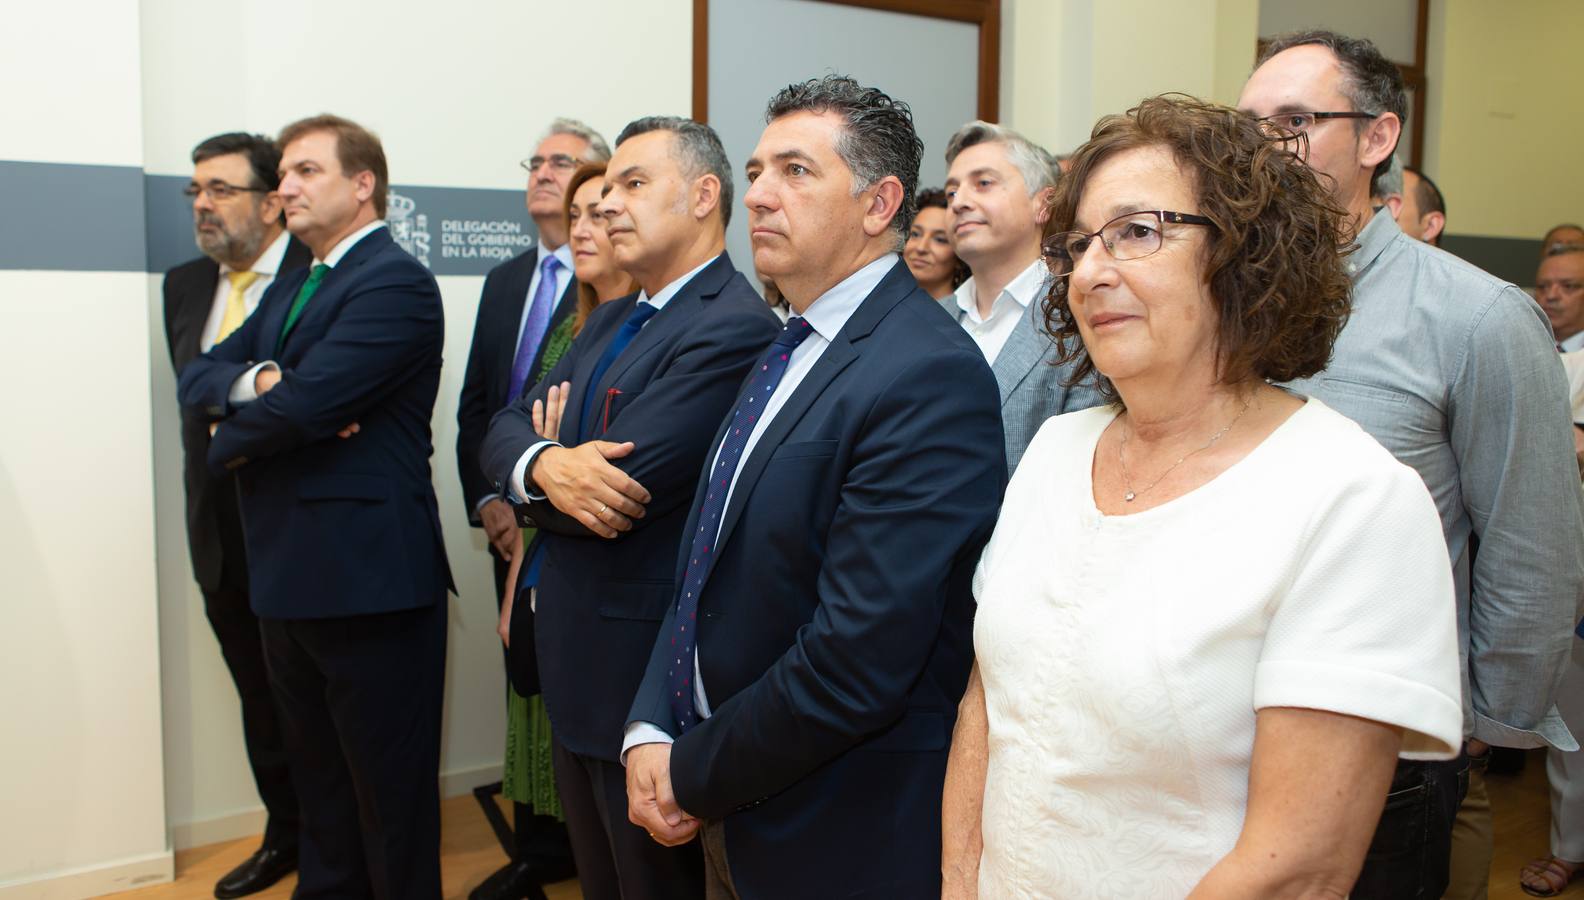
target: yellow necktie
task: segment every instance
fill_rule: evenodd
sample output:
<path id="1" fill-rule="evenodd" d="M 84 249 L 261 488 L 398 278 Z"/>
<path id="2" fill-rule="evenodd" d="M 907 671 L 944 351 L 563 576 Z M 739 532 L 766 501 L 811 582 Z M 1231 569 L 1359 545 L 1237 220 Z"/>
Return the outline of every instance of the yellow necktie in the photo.
<path id="1" fill-rule="evenodd" d="M 225 311 L 215 339 L 217 345 L 242 324 L 247 314 L 245 303 L 245 292 L 260 276 L 258 272 L 246 271 L 232 271 L 227 274 L 230 285 Z"/>

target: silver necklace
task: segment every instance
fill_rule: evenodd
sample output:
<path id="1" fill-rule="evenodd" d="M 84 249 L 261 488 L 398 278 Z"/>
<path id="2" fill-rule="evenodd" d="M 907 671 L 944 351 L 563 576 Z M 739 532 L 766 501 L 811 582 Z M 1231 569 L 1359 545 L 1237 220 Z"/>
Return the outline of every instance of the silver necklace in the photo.
<path id="1" fill-rule="evenodd" d="M 1180 457 L 1150 484 L 1136 491 L 1132 487 L 1131 479 L 1125 459 L 1124 452 L 1128 439 L 1129 428 L 1125 426 L 1119 443 L 1118 454 L 1126 489 L 1124 496 L 1125 502 L 1132 502 L 1141 494 L 1148 492 L 1188 458 L 1210 448 L 1230 431 L 1249 409 L 1252 396 L 1245 400 L 1239 413 L 1225 426 L 1213 434 L 1204 445 Z"/>

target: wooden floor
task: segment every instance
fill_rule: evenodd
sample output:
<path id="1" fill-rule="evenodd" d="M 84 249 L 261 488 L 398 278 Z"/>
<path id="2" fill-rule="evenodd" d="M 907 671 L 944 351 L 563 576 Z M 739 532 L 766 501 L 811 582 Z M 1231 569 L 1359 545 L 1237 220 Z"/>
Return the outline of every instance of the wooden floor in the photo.
<path id="1" fill-rule="evenodd" d="M 1489 777 L 1496 839 L 1488 900 L 1518 900 L 1529 897 L 1518 886 L 1517 872 L 1528 860 L 1548 850 L 1549 813 L 1543 753 L 1534 751 L 1521 775 Z M 443 805 L 442 876 L 445 897 L 462 898 L 507 860 L 471 794 L 447 800 Z M 257 848 L 257 840 L 251 838 L 177 852 L 176 882 L 117 895 L 118 900 L 185 900 L 212 897 L 213 883 Z M 576 880 L 551 885 L 546 891 L 550 900 L 582 900 Z M 296 879 L 287 879 L 271 890 L 254 896 L 265 898 L 288 898 Z M 1572 886 L 1560 896 L 1584 900 L 1584 880 Z"/>

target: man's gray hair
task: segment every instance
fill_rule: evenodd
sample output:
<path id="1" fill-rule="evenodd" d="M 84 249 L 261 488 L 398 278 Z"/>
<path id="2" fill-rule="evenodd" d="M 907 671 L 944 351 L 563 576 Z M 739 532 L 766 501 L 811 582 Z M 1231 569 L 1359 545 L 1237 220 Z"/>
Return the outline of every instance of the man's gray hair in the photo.
<path id="1" fill-rule="evenodd" d="M 972 146 L 995 143 L 1003 146 L 1009 161 L 1018 169 L 1025 183 L 1029 196 L 1034 196 L 1044 189 L 1055 186 L 1059 171 L 1051 154 L 1016 131 L 1000 125 L 976 119 L 963 126 L 949 140 L 944 154 L 948 168 L 961 152 Z"/>
<path id="2" fill-rule="evenodd" d="M 583 162 L 608 162 L 611 156 L 611 150 L 603 137 L 596 130 L 579 120 L 562 117 L 553 119 L 544 137 L 562 134 L 574 136 L 585 140 L 588 144 L 588 148 L 583 156 Z"/>
<path id="3" fill-rule="evenodd" d="M 650 116 L 634 120 L 623 129 L 616 141 L 617 147 L 632 137 L 655 131 L 669 131 L 674 137 L 673 149 L 688 179 L 696 179 L 706 174 L 714 174 L 720 182 L 719 208 L 723 227 L 729 224 L 733 198 L 733 183 L 729 163 L 723 146 L 717 133 L 709 126 L 688 118 L 669 116 Z"/>
<path id="4" fill-rule="evenodd" d="M 1388 158 L 1389 165 L 1386 171 L 1376 178 L 1373 193 L 1374 197 L 1382 200 L 1394 194 L 1400 196 L 1404 193 L 1404 172 L 1402 164 L 1398 156 L 1394 153 Z"/>
<path id="5" fill-rule="evenodd" d="M 1584 253 L 1584 244 L 1576 243 L 1559 243 L 1550 246 L 1545 254 L 1546 258 L 1577 253 Z"/>
<path id="6" fill-rule="evenodd" d="M 900 245 L 914 216 L 919 169 L 924 145 L 917 135 L 910 106 L 873 87 L 865 87 L 849 76 L 829 74 L 782 88 L 767 104 L 765 119 L 767 123 L 797 112 L 836 113 L 844 124 L 833 149 L 852 174 L 854 197 L 889 175 L 897 177 L 903 189 L 902 203 L 889 225 Z"/>

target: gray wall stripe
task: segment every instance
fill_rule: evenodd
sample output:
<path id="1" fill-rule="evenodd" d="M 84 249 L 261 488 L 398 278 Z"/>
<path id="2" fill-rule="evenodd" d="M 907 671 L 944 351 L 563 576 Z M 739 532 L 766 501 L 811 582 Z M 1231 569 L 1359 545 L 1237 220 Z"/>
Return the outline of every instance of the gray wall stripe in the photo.
<path id="1" fill-rule="evenodd" d="M 0 270 L 143 271 L 145 264 L 143 172 L 135 167 L 57 164 L 0 160 L 0 201 L 6 212 L 0 219 Z"/>
<path id="2" fill-rule="evenodd" d="M 181 192 L 186 176 L 145 175 L 138 168 L 28 162 L 0 160 L 0 197 L 9 214 L 0 218 L 0 270 L 133 271 L 162 272 L 199 254 L 193 242 L 190 203 Z M 394 237 L 438 275 L 479 275 L 534 244 L 538 234 L 524 207 L 522 191 L 393 185 L 388 217 Z M 1533 284 L 1541 242 L 1535 240 L 1448 234 L 1443 238 L 1443 248 L 1506 280 L 1522 285 Z"/>

